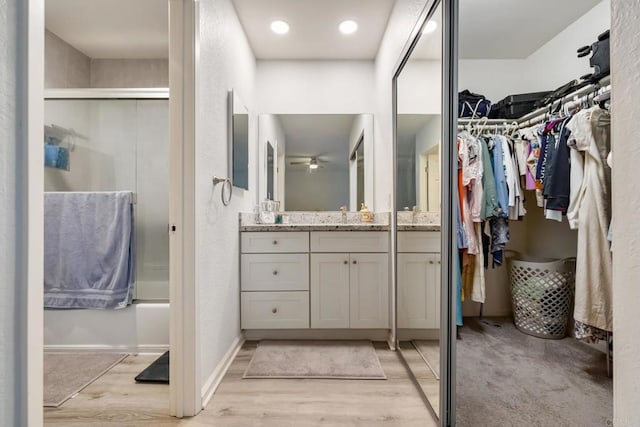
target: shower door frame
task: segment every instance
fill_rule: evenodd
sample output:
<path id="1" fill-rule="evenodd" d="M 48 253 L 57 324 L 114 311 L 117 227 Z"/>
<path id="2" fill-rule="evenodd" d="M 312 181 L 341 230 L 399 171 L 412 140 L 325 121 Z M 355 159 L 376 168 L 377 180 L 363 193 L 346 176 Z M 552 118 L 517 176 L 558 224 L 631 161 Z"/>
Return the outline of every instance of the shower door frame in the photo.
<path id="1" fill-rule="evenodd" d="M 195 117 L 197 53 L 198 45 L 198 0 L 166 0 L 169 11 L 169 80 L 171 95 L 169 102 L 170 118 L 170 202 L 168 231 L 170 235 L 170 415 L 178 417 L 197 415 L 202 409 L 199 373 L 197 314 L 195 275 L 194 253 L 195 247 Z M 17 374 L 20 381 L 20 400 L 19 417 L 31 427 L 43 426 L 43 349 L 44 311 L 43 306 L 44 246 L 44 162 L 42 146 L 44 135 L 44 72 L 45 0 L 27 0 L 19 9 L 19 19 L 24 25 L 19 29 L 18 70 L 24 71 L 22 113 L 26 120 L 26 147 L 23 158 L 17 160 L 23 167 L 22 177 L 25 181 L 26 197 L 18 202 L 17 210 L 26 210 L 24 248 L 25 262 L 20 267 L 26 274 L 27 285 L 24 294 L 26 309 L 16 321 L 24 338 L 15 354 L 23 354 L 23 365 Z M 130 98 L 145 93 L 147 97 L 160 97 L 158 89 L 126 90 Z M 86 93 L 100 94 L 111 90 L 87 89 Z M 52 89 L 46 95 L 56 95 Z"/>

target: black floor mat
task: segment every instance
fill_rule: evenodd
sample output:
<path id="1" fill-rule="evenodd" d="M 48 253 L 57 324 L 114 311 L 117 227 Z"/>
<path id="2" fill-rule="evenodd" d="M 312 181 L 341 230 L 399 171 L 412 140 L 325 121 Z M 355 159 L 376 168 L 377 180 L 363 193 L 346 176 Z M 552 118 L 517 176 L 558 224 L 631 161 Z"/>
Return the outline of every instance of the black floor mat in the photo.
<path id="1" fill-rule="evenodd" d="M 136 382 L 147 383 L 158 383 L 169 384 L 169 351 L 167 351 L 139 374 L 135 378 Z"/>

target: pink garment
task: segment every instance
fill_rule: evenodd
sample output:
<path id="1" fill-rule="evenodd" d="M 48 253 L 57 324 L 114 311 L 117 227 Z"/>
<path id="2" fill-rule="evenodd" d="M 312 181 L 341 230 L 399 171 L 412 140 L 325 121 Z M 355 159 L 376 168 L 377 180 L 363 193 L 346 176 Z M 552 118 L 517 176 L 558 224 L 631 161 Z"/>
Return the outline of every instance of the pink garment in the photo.
<path id="1" fill-rule="evenodd" d="M 536 189 L 535 184 L 535 178 L 531 171 L 531 167 L 527 167 L 526 174 L 526 189 L 529 190 L 534 190 Z M 530 158 L 532 153 L 531 144 L 527 144 L 527 159 L 531 159 Z M 529 160 L 528 161 L 527 163 L 529 163 Z"/>

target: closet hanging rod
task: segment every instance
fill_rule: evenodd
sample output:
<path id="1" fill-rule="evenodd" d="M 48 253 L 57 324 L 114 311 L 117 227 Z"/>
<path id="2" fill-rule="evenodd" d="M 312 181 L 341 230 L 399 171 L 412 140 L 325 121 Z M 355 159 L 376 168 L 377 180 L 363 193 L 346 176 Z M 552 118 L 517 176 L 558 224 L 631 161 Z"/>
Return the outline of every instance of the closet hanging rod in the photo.
<path id="1" fill-rule="evenodd" d="M 549 104 L 525 115 L 516 120 L 519 123 L 530 121 L 532 118 L 540 116 L 552 109 L 556 108 L 560 103 L 565 104 L 567 100 L 571 101 L 576 97 L 583 97 L 591 94 L 595 91 L 602 89 L 610 89 L 610 76 L 606 76 L 596 83 L 593 83 L 578 89 L 575 91 L 568 94 L 561 98 L 555 100 Z"/>
<path id="2" fill-rule="evenodd" d="M 529 127 L 542 122 L 548 117 L 549 109 L 548 107 L 543 109 L 537 110 L 530 114 L 518 120 L 519 128 Z M 595 87 L 592 87 L 592 91 L 589 91 L 581 96 L 575 95 L 571 96 L 572 100 L 567 100 L 562 104 L 563 108 L 572 109 L 583 104 L 586 101 L 592 100 L 592 101 L 597 103 L 597 96 L 592 94 Z M 598 87 L 597 91 L 610 91 L 611 87 L 609 84 L 608 86 Z M 531 114 L 536 113 L 535 116 Z"/>

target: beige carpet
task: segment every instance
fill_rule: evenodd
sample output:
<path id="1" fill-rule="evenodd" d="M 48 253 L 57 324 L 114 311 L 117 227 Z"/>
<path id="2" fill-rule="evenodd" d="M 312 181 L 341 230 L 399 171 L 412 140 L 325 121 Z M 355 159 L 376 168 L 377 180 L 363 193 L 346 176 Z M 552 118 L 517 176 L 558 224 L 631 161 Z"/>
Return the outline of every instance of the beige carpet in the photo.
<path id="1" fill-rule="evenodd" d="M 414 340 L 413 344 L 437 379 L 441 378 L 440 377 L 440 346 L 438 340 Z"/>
<path id="2" fill-rule="evenodd" d="M 456 426 L 463 427 L 597 427 L 613 425 L 612 390 L 612 380 L 606 376 L 606 355 L 572 338 L 552 340 L 538 338 L 521 333 L 514 326 L 511 318 L 488 318 L 489 322 L 482 322 L 475 318 L 465 318 L 463 327 L 458 330 L 457 350 L 456 395 L 457 401 Z"/>
<path id="3" fill-rule="evenodd" d="M 125 358 L 127 354 L 105 353 L 64 353 L 53 352 L 44 354 L 44 407 L 57 407 L 93 382 Z"/>
<path id="4" fill-rule="evenodd" d="M 245 373 L 243 378 L 316 378 L 339 379 L 386 379 L 385 375 L 372 343 L 368 341 L 302 341 L 262 340 L 259 344 Z"/>

